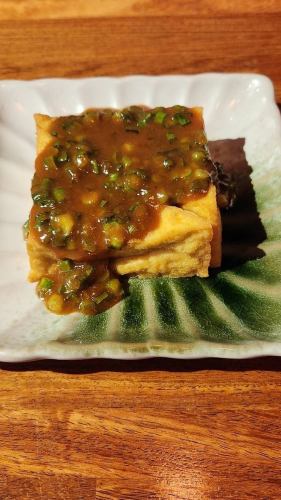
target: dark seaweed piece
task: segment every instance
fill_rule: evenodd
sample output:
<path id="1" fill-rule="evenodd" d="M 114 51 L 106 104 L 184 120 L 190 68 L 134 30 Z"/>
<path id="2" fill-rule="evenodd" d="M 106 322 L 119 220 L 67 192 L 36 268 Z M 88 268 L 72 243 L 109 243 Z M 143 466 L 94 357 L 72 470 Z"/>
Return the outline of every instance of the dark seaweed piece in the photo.
<path id="1" fill-rule="evenodd" d="M 229 173 L 225 172 L 223 165 L 218 162 L 214 162 L 214 168 L 210 174 L 213 183 L 216 187 L 217 191 L 217 198 L 218 206 L 224 209 L 228 209 L 232 208 L 235 202 L 236 198 L 236 189 L 234 180 L 233 176 Z"/>

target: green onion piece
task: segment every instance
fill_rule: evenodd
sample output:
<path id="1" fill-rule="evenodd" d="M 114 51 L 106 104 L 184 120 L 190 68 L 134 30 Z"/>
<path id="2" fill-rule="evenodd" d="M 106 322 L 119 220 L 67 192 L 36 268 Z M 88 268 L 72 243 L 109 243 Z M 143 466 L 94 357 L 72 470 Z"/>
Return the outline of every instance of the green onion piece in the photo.
<path id="1" fill-rule="evenodd" d="M 112 119 L 116 121 L 122 121 L 124 119 L 123 114 L 122 112 L 117 110 L 118 111 L 114 111 L 112 114 Z"/>
<path id="2" fill-rule="evenodd" d="M 78 179 L 77 167 L 76 166 L 67 164 L 69 166 L 64 167 L 64 169 L 67 175 L 71 180 L 72 182 L 76 182 Z"/>
<path id="3" fill-rule="evenodd" d="M 49 191 L 50 187 L 51 187 L 52 181 L 50 178 L 44 177 L 40 185 L 40 190 L 43 191 Z"/>
<path id="4" fill-rule="evenodd" d="M 77 124 L 77 117 L 70 117 L 68 118 L 63 122 L 62 127 L 65 131 L 67 131 L 75 125 L 75 121 Z"/>
<path id="5" fill-rule="evenodd" d="M 29 219 L 23 224 L 22 228 L 23 232 L 23 237 L 25 241 L 28 237 L 29 233 Z"/>
<path id="6" fill-rule="evenodd" d="M 90 276 L 94 270 L 94 267 L 91 265 L 86 263 L 86 264 L 83 265 L 81 269 L 82 274 L 82 278 L 80 279 L 84 280 Z"/>
<path id="7" fill-rule="evenodd" d="M 108 201 L 103 199 L 103 200 L 100 201 L 99 205 L 102 209 L 108 202 Z"/>
<path id="8" fill-rule="evenodd" d="M 118 173 L 114 172 L 116 173 L 113 173 L 109 175 L 109 179 L 111 182 L 115 182 L 118 178 L 119 177 Z"/>
<path id="9" fill-rule="evenodd" d="M 175 122 L 182 126 L 183 126 L 187 125 L 191 123 L 191 120 L 187 117 L 184 115 L 180 113 L 176 113 L 174 116 L 174 118 Z"/>
<path id="10" fill-rule="evenodd" d="M 62 260 L 58 261 L 58 265 L 59 269 L 63 272 L 67 272 L 71 270 L 71 261 L 68 259 L 64 259 L 66 260 Z"/>
<path id="11" fill-rule="evenodd" d="M 42 213 L 37 213 L 35 217 L 35 225 L 36 229 L 40 229 L 42 226 L 48 222 L 50 218 L 48 213 L 46 212 L 40 212 Z"/>
<path id="12" fill-rule="evenodd" d="M 89 161 L 88 158 L 87 154 L 86 154 L 83 152 L 78 152 L 74 160 L 75 163 L 78 167 L 83 168 L 87 166 Z"/>
<path id="13" fill-rule="evenodd" d="M 43 163 L 44 166 L 46 170 L 53 169 L 57 169 L 57 167 L 55 163 L 54 158 L 51 156 L 44 158 Z"/>
<path id="14" fill-rule="evenodd" d="M 135 232 L 136 228 L 133 224 L 129 224 L 127 229 L 128 229 L 129 234 L 131 234 Z"/>
<path id="15" fill-rule="evenodd" d="M 52 132 L 51 130 L 51 135 L 56 137 L 58 134 L 58 132 L 54 130 Z"/>
<path id="16" fill-rule="evenodd" d="M 193 174 L 195 179 L 205 179 L 209 178 L 209 172 L 206 170 L 199 168 L 197 168 L 194 172 Z"/>
<path id="17" fill-rule="evenodd" d="M 163 166 L 165 169 L 169 169 L 173 164 L 173 161 L 171 159 L 167 158 L 166 157 L 163 161 Z"/>
<path id="18" fill-rule="evenodd" d="M 192 160 L 197 161 L 201 161 L 205 159 L 205 153 L 203 151 L 197 150 L 199 151 L 193 151 L 191 157 L 192 155 Z"/>
<path id="19" fill-rule="evenodd" d="M 166 116 L 166 113 L 164 111 L 158 110 L 160 111 L 157 111 L 154 117 L 154 121 L 155 123 L 162 124 Z"/>
<path id="20" fill-rule="evenodd" d="M 127 156 L 123 156 L 122 159 L 122 163 L 125 168 L 130 166 L 132 164 L 132 160 L 131 158 Z"/>
<path id="21" fill-rule="evenodd" d="M 53 293 L 49 298 L 47 302 L 47 306 L 49 310 L 57 314 L 60 314 L 62 311 L 64 303 L 63 297 L 57 293 Z"/>
<path id="22" fill-rule="evenodd" d="M 68 159 L 67 151 L 65 150 L 61 150 L 56 157 L 56 159 L 55 157 L 57 163 L 63 163 L 67 161 Z"/>
<path id="23" fill-rule="evenodd" d="M 174 133 L 168 132 L 167 131 L 166 136 L 167 140 L 171 143 L 176 139 L 176 137 Z"/>
<path id="24" fill-rule="evenodd" d="M 133 212 L 139 205 L 140 207 L 140 203 L 138 202 L 137 202 L 133 204 L 129 207 L 128 211 L 129 210 L 131 212 Z"/>
<path id="25" fill-rule="evenodd" d="M 91 159 L 90 162 L 90 163 L 92 170 L 95 174 L 99 174 L 99 167 L 97 161 L 95 159 Z"/>
<path id="26" fill-rule="evenodd" d="M 123 245 L 124 241 L 121 239 L 115 236 L 113 236 L 110 238 L 110 242 L 109 244 L 110 248 L 115 249 L 120 249 Z"/>
<path id="27" fill-rule="evenodd" d="M 54 205 L 54 200 L 53 200 L 49 197 L 47 193 L 36 192 L 38 193 L 32 193 L 32 198 L 35 204 L 39 205 L 39 206 L 44 208 L 49 207 L 53 207 Z"/>
<path id="28" fill-rule="evenodd" d="M 42 277 L 38 285 L 40 290 L 49 290 L 53 287 L 54 281 L 46 277 Z"/>
<path id="29" fill-rule="evenodd" d="M 168 198 L 169 198 L 167 193 L 163 191 L 158 191 L 160 192 L 157 192 L 156 196 L 158 201 L 162 204 L 163 202 L 163 204 L 167 202 Z"/>
<path id="30" fill-rule="evenodd" d="M 190 168 L 188 169 L 186 169 L 184 173 L 184 179 L 186 180 L 190 180 L 190 177 L 192 173 L 192 169 Z"/>
<path id="31" fill-rule="evenodd" d="M 52 192 L 53 194 L 54 199 L 58 202 L 63 202 L 61 201 L 65 200 L 65 192 L 63 188 L 55 187 Z"/>
<path id="32" fill-rule="evenodd" d="M 103 293 L 95 298 L 94 301 L 97 304 L 99 304 L 107 298 L 108 298 L 108 294 L 109 295 L 107 292 L 103 292 Z"/>
<path id="33" fill-rule="evenodd" d="M 146 113 L 145 114 L 138 122 L 138 126 L 141 127 L 141 128 L 146 126 L 152 116 L 152 113 L 150 112 Z"/>

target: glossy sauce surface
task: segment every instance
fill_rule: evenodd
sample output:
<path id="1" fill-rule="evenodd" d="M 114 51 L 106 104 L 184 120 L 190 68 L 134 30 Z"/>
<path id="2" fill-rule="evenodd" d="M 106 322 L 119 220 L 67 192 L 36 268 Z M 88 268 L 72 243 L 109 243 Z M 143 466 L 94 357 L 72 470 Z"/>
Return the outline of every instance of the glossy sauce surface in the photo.
<path id="1" fill-rule="evenodd" d="M 201 109 L 180 107 L 147 109 L 133 106 L 122 110 L 89 110 L 78 116 L 61 117 L 51 122 L 50 134 L 53 138 L 36 159 L 36 170 L 32 184 L 32 195 L 34 203 L 30 216 L 29 229 L 37 240 L 53 250 L 58 260 L 49 271 L 49 275 L 41 279 L 37 287 L 38 295 L 44 299 L 48 308 L 54 312 L 65 313 L 77 310 L 87 314 L 94 314 L 110 307 L 122 297 L 122 286 L 110 269 L 109 255 L 126 247 L 129 241 L 141 239 L 158 224 L 160 210 L 166 205 L 181 206 L 189 197 L 202 196 L 208 191 L 212 166 L 206 145 Z"/>

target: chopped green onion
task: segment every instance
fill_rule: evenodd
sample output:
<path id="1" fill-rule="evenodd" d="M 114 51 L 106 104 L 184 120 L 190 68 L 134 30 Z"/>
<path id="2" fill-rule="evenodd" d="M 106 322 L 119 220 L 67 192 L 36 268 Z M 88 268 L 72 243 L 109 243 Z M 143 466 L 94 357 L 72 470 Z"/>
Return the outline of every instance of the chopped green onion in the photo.
<path id="1" fill-rule="evenodd" d="M 65 192 L 63 188 L 55 187 L 52 192 L 55 200 L 58 202 L 63 202 L 61 201 L 65 200 Z"/>
<path id="2" fill-rule="evenodd" d="M 58 266 L 61 271 L 66 272 L 67 272 L 71 270 L 71 261 L 68 259 L 64 259 L 66 260 L 62 260 L 58 261 Z"/>
<path id="3" fill-rule="evenodd" d="M 76 166 L 67 164 L 69 166 L 65 167 L 64 168 L 64 169 L 66 173 L 73 183 L 74 182 L 78 180 L 78 175 L 77 168 Z"/>
<path id="4" fill-rule="evenodd" d="M 206 170 L 199 168 L 197 168 L 194 172 L 194 178 L 197 179 L 207 179 L 209 176 L 209 172 Z"/>
<path id="5" fill-rule="evenodd" d="M 158 111 L 157 111 L 154 117 L 154 122 L 160 124 L 162 124 L 163 123 L 166 116 L 166 112 L 165 112 L 161 110 L 160 110 Z"/>
<path id="6" fill-rule="evenodd" d="M 163 161 L 163 166 L 165 169 L 169 169 L 173 164 L 173 161 L 171 159 L 167 158 L 166 157 Z"/>
<path id="7" fill-rule="evenodd" d="M 56 293 L 51 295 L 47 302 L 47 305 L 48 309 L 57 314 L 60 314 L 63 308 L 64 301 L 62 296 Z"/>
<path id="8" fill-rule="evenodd" d="M 163 191 L 158 191 L 156 195 L 157 199 L 160 203 L 166 203 L 168 199 L 168 195 L 167 193 Z"/>
<path id="9" fill-rule="evenodd" d="M 118 111 L 114 111 L 112 114 L 112 119 L 118 121 L 122 121 L 124 117 L 123 118 L 123 114 L 122 112 L 117 110 Z"/>
<path id="10" fill-rule="evenodd" d="M 38 285 L 40 290 L 49 290 L 53 287 L 54 281 L 46 277 L 42 277 Z"/>
<path id="11" fill-rule="evenodd" d="M 205 154 L 204 152 L 199 150 L 200 151 L 196 151 L 192 152 L 192 160 L 197 161 L 201 161 L 205 159 Z"/>
<path id="12" fill-rule="evenodd" d="M 75 164 L 79 167 L 82 168 L 86 167 L 88 165 L 89 161 L 87 154 L 86 154 L 83 152 L 78 152 L 78 153 L 74 159 Z"/>
<path id="13" fill-rule="evenodd" d="M 53 136 L 57 136 L 58 134 L 58 132 L 54 130 L 52 131 L 51 132 L 52 137 Z"/>
<path id="14" fill-rule="evenodd" d="M 95 174 L 99 174 L 99 167 L 97 161 L 95 159 L 91 159 L 90 162 L 90 163 L 92 170 Z"/>
<path id="15" fill-rule="evenodd" d="M 57 169 L 57 167 L 53 157 L 51 156 L 44 158 L 43 163 L 44 166 L 46 170 L 53 169 Z"/>
<path id="16" fill-rule="evenodd" d="M 63 163 L 67 161 L 68 159 L 67 151 L 65 150 L 61 150 L 56 157 L 56 159 L 55 157 L 57 163 Z"/>
<path id="17" fill-rule="evenodd" d="M 174 118 L 175 122 L 182 126 L 183 126 L 187 125 L 191 123 L 191 120 L 187 117 L 181 113 L 176 113 L 174 116 Z"/>
<path id="18" fill-rule="evenodd" d="M 53 207 L 54 205 L 54 200 L 53 200 L 49 197 L 47 193 L 37 192 L 38 193 L 33 193 L 32 196 L 34 203 L 38 205 L 43 208 L 49 207 Z"/>
<path id="19" fill-rule="evenodd" d="M 37 213 L 35 217 L 35 225 L 36 229 L 40 229 L 42 226 L 48 222 L 50 218 L 48 213 L 46 212 L 40 212 L 42 213 Z"/>
<path id="20" fill-rule="evenodd" d="M 112 236 L 110 239 L 109 246 L 110 248 L 115 249 L 120 249 L 123 245 L 123 240 L 115 236 Z"/>
<path id="21" fill-rule="evenodd" d="M 102 209 L 108 202 L 108 201 L 103 199 L 104 200 L 101 200 L 99 205 Z"/>
<path id="22" fill-rule="evenodd" d="M 118 173 L 114 172 L 116 173 L 113 173 L 109 175 L 109 179 L 111 182 L 115 182 L 118 178 L 119 177 Z"/>
<path id="23" fill-rule="evenodd" d="M 22 229 L 23 231 L 23 237 L 25 241 L 28 237 L 29 231 L 29 218 L 23 225 Z"/>
<path id="24" fill-rule="evenodd" d="M 43 191 L 48 191 L 50 189 L 52 182 L 53 181 L 49 178 L 45 177 L 42 181 L 40 186 L 40 190 Z"/>
<path id="25" fill-rule="evenodd" d="M 133 212 L 140 204 L 141 203 L 137 202 L 133 204 L 129 207 L 128 211 L 129 210 L 131 212 Z"/>
<path id="26" fill-rule="evenodd" d="M 151 112 L 147 112 L 138 122 L 138 126 L 141 127 L 141 128 L 146 126 L 152 116 L 152 113 Z"/>
<path id="27" fill-rule="evenodd" d="M 174 133 L 168 132 L 167 131 L 166 136 L 167 140 L 171 143 L 176 139 L 176 137 Z"/>
<path id="28" fill-rule="evenodd" d="M 132 164 L 132 160 L 131 158 L 127 156 L 123 156 L 122 161 L 122 163 L 125 168 L 130 166 Z"/>
<path id="29" fill-rule="evenodd" d="M 129 234 L 131 234 L 135 232 L 136 228 L 133 224 L 129 224 L 127 229 L 128 229 Z"/>
<path id="30" fill-rule="evenodd" d="M 184 178 L 185 180 L 189 180 L 190 176 L 191 176 L 192 172 L 191 168 L 187 168 L 186 170 L 185 168 L 184 174 Z"/>
<path id="31" fill-rule="evenodd" d="M 107 298 L 108 298 L 108 294 L 109 295 L 107 292 L 103 292 L 103 293 L 95 298 L 94 301 L 97 304 L 99 304 Z"/>

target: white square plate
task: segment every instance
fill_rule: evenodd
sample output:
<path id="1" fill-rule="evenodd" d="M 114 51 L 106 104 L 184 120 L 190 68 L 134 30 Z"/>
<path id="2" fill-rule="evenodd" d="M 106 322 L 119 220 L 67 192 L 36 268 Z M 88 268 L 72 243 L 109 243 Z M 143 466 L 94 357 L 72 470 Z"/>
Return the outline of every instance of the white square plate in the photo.
<path id="1" fill-rule="evenodd" d="M 1 324 L 0 329 L 0 361 L 17 361 L 42 358 L 70 359 L 96 357 L 128 359 L 161 356 L 180 358 L 208 357 L 212 356 L 238 358 L 260 355 L 281 355 L 281 122 L 271 82 L 264 76 L 252 74 L 203 74 L 188 76 L 163 76 L 157 77 L 135 76 L 115 78 L 53 79 L 29 81 L 1 81 L 0 88 L 0 279 Z M 38 112 L 56 116 L 81 113 L 87 107 L 123 107 L 131 104 L 203 106 L 208 140 L 245 138 L 245 152 L 248 163 L 253 167 L 252 181 L 255 189 L 258 209 L 268 237 L 260 246 L 266 255 L 260 260 L 248 262 L 230 271 L 220 272 L 216 277 L 200 280 L 196 278 L 176 280 L 164 279 L 145 280 L 131 279 L 131 295 L 107 312 L 92 318 L 74 314 L 64 317 L 58 317 L 46 311 L 34 292 L 34 287 L 26 282 L 28 265 L 21 227 L 27 216 L 31 205 L 30 186 L 34 168 L 35 148 L 35 130 L 33 114 Z"/>

